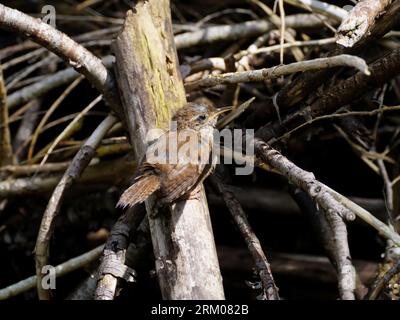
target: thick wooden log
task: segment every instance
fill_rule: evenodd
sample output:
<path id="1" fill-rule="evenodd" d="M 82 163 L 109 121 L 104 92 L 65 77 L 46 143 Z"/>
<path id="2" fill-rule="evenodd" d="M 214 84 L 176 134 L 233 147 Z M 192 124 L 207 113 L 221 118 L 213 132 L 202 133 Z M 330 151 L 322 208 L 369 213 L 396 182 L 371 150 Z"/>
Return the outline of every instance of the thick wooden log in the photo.
<path id="1" fill-rule="evenodd" d="M 123 30 L 112 46 L 116 57 L 116 73 L 130 138 L 138 160 L 144 155 L 147 146 L 146 139 L 150 129 L 167 127 L 172 113 L 186 102 L 184 88 L 178 69 L 178 61 L 172 31 L 169 0 L 137 1 L 132 11 L 128 12 Z M 163 299 L 224 299 L 222 282 L 209 215 L 208 206 L 203 187 L 199 194 L 186 201 L 181 201 L 172 206 L 168 213 L 155 218 L 149 217 L 153 246 L 156 259 L 156 268 Z M 150 214 L 155 198 L 146 201 L 147 212 Z"/>

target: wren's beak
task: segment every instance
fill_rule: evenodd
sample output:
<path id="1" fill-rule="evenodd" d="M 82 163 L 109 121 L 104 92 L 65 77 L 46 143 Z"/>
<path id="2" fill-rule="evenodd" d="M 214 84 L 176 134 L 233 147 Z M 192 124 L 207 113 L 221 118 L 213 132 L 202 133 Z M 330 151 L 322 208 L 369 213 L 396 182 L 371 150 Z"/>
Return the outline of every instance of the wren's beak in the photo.
<path id="1" fill-rule="evenodd" d="M 216 110 L 212 113 L 210 117 L 211 119 L 214 118 L 218 117 L 219 115 L 227 112 L 232 110 L 232 107 L 222 107 L 224 108 L 220 108 Z"/>

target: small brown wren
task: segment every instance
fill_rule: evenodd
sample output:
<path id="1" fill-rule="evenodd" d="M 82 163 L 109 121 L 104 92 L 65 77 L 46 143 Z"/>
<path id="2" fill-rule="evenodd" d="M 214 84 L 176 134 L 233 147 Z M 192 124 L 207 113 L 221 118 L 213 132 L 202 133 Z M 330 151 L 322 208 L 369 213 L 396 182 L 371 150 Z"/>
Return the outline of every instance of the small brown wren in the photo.
<path id="1" fill-rule="evenodd" d="M 214 130 L 219 115 L 232 109 L 228 107 L 217 109 L 210 105 L 201 103 L 187 103 L 175 113 L 172 119 L 171 128 L 163 134 L 152 144 L 148 147 L 145 157 L 138 169 L 138 173 L 132 185 L 122 195 L 117 205 L 119 207 L 131 207 L 146 200 L 151 194 L 155 193 L 157 197 L 157 206 L 161 207 L 171 204 L 187 195 L 197 187 L 213 170 L 216 162 L 211 159 L 214 141 Z M 153 156 L 158 150 L 158 155 L 154 158 Z M 177 126 L 172 129 L 172 125 Z"/>

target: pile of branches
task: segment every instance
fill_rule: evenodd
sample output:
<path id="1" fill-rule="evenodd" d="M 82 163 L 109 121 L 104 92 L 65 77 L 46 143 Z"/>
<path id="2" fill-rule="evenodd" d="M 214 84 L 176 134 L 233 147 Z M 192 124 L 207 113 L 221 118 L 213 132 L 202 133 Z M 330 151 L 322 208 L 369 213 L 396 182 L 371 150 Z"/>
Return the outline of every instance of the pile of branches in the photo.
<path id="1" fill-rule="evenodd" d="M 211 229 L 210 218 L 217 203 L 223 201 L 247 246 L 255 272 L 255 282 L 251 284 L 260 299 L 275 300 L 286 297 L 273 277 L 279 270 L 278 256 L 269 260 L 243 209 L 249 206 L 261 210 L 273 202 L 275 196 L 265 189 L 269 179 L 278 179 L 296 203 L 304 218 L 313 228 L 337 276 L 338 298 L 343 299 L 399 299 L 400 263 L 400 169 L 399 161 L 400 57 L 400 0 L 331 1 L 303 0 L 191 1 L 118 1 L 86 0 L 78 4 L 73 1 L 57 1 L 56 7 L 13 2 L 0 5 L 0 62 L 0 236 L 5 245 L 16 242 L 5 237 L 8 229 L 29 228 L 26 216 L 36 210 L 40 225 L 29 229 L 21 246 L 34 254 L 36 274 L 15 283 L 1 279 L 0 299 L 7 299 L 36 288 L 39 299 L 50 299 L 55 289 L 44 284 L 53 274 L 59 277 L 86 266 L 91 275 L 67 295 L 71 299 L 114 299 L 126 282 L 140 281 L 134 269 L 150 253 L 163 299 L 225 299 L 224 289 L 213 234 L 223 233 L 224 229 Z M 222 122 L 227 129 L 254 129 L 255 136 L 249 141 L 256 153 L 250 157 L 256 167 L 254 178 L 261 175 L 255 200 L 240 190 L 241 180 L 233 174 L 232 165 L 221 164 L 206 182 L 207 190 L 195 199 L 181 200 L 166 217 L 150 217 L 151 202 L 123 211 L 114 208 L 119 194 L 126 188 L 145 149 L 144 139 L 146 131 L 155 126 L 164 127 L 173 112 L 187 101 L 197 101 L 202 99 L 217 106 L 233 106 L 233 111 Z M 296 156 L 297 149 L 333 137 L 343 141 L 360 161 L 379 178 L 378 184 L 384 186 L 380 201 L 384 204 L 380 215 L 372 214 L 368 203 L 350 198 L 317 179 L 311 171 L 318 171 L 317 167 L 303 169 L 301 164 L 308 162 Z M 62 203 L 72 195 L 78 202 L 83 193 L 114 194 L 106 201 L 86 205 L 93 213 L 88 220 L 96 220 L 96 212 L 105 210 L 112 222 L 92 237 L 91 250 L 72 258 L 50 247 L 54 233 L 63 228 L 68 209 Z M 346 225 L 355 220 L 364 223 L 384 240 L 383 259 L 366 282 L 351 257 Z M 75 245 L 82 241 L 72 232 L 65 236 Z M 66 260 L 52 270 L 46 266 L 62 259 Z M 271 210 L 283 210 L 286 197 Z M 369 185 L 377 182 L 365 180 L 359 184 Z M 295 260 L 287 259 L 284 264 L 295 265 Z M 53 13 L 57 27 L 51 25 Z M 212 206 L 209 213 L 206 196 Z M 244 155 L 233 155 L 237 161 Z"/>

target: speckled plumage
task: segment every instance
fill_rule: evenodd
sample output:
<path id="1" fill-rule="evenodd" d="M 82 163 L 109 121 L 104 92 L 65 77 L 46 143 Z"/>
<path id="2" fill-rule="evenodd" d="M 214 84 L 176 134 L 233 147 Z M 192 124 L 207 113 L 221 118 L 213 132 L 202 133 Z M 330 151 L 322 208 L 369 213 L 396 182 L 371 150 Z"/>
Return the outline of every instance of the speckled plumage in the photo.
<path id="1" fill-rule="evenodd" d="M 148 151 L 157 150 L 166 150 L 165 154 L 160 157 L 165 160 L 173 156 L 173 150 L 166 144 L 173 134 L 178 134 L 180 137 L 185 135 L 197 138 L 197 143 L 190 143 L 191 152 L 209 160 L 207 162 L 201 161 L 189 161 L 185 158 L 184 147 L 188 145 L 187 140 L 182 141 L 178 140 L 177 145 L 178 155 L 174 164 L 166 161 L 154 162 L 149 159 L 148 153 L 139 168 L 139 174 L 134 181 L 133 185 L 123 193 L 117 205 L 123 207 L 132 206 L 138 203 L 145 201 L 150 194 L 156 193 L 159 206 L 164 206 L 174 202 L 190 192 L 210 174 L 214 167 L 212 159 L 213 131 L 219 114 L 228 110 L 216 109 L 209 105 L 194 103 L 188 103 L 177 111 L 176 114 L 172 117 L 172 121 L 176 121 L 176 131 L 170 130 L 160 137 L 149 147 Z"/>

